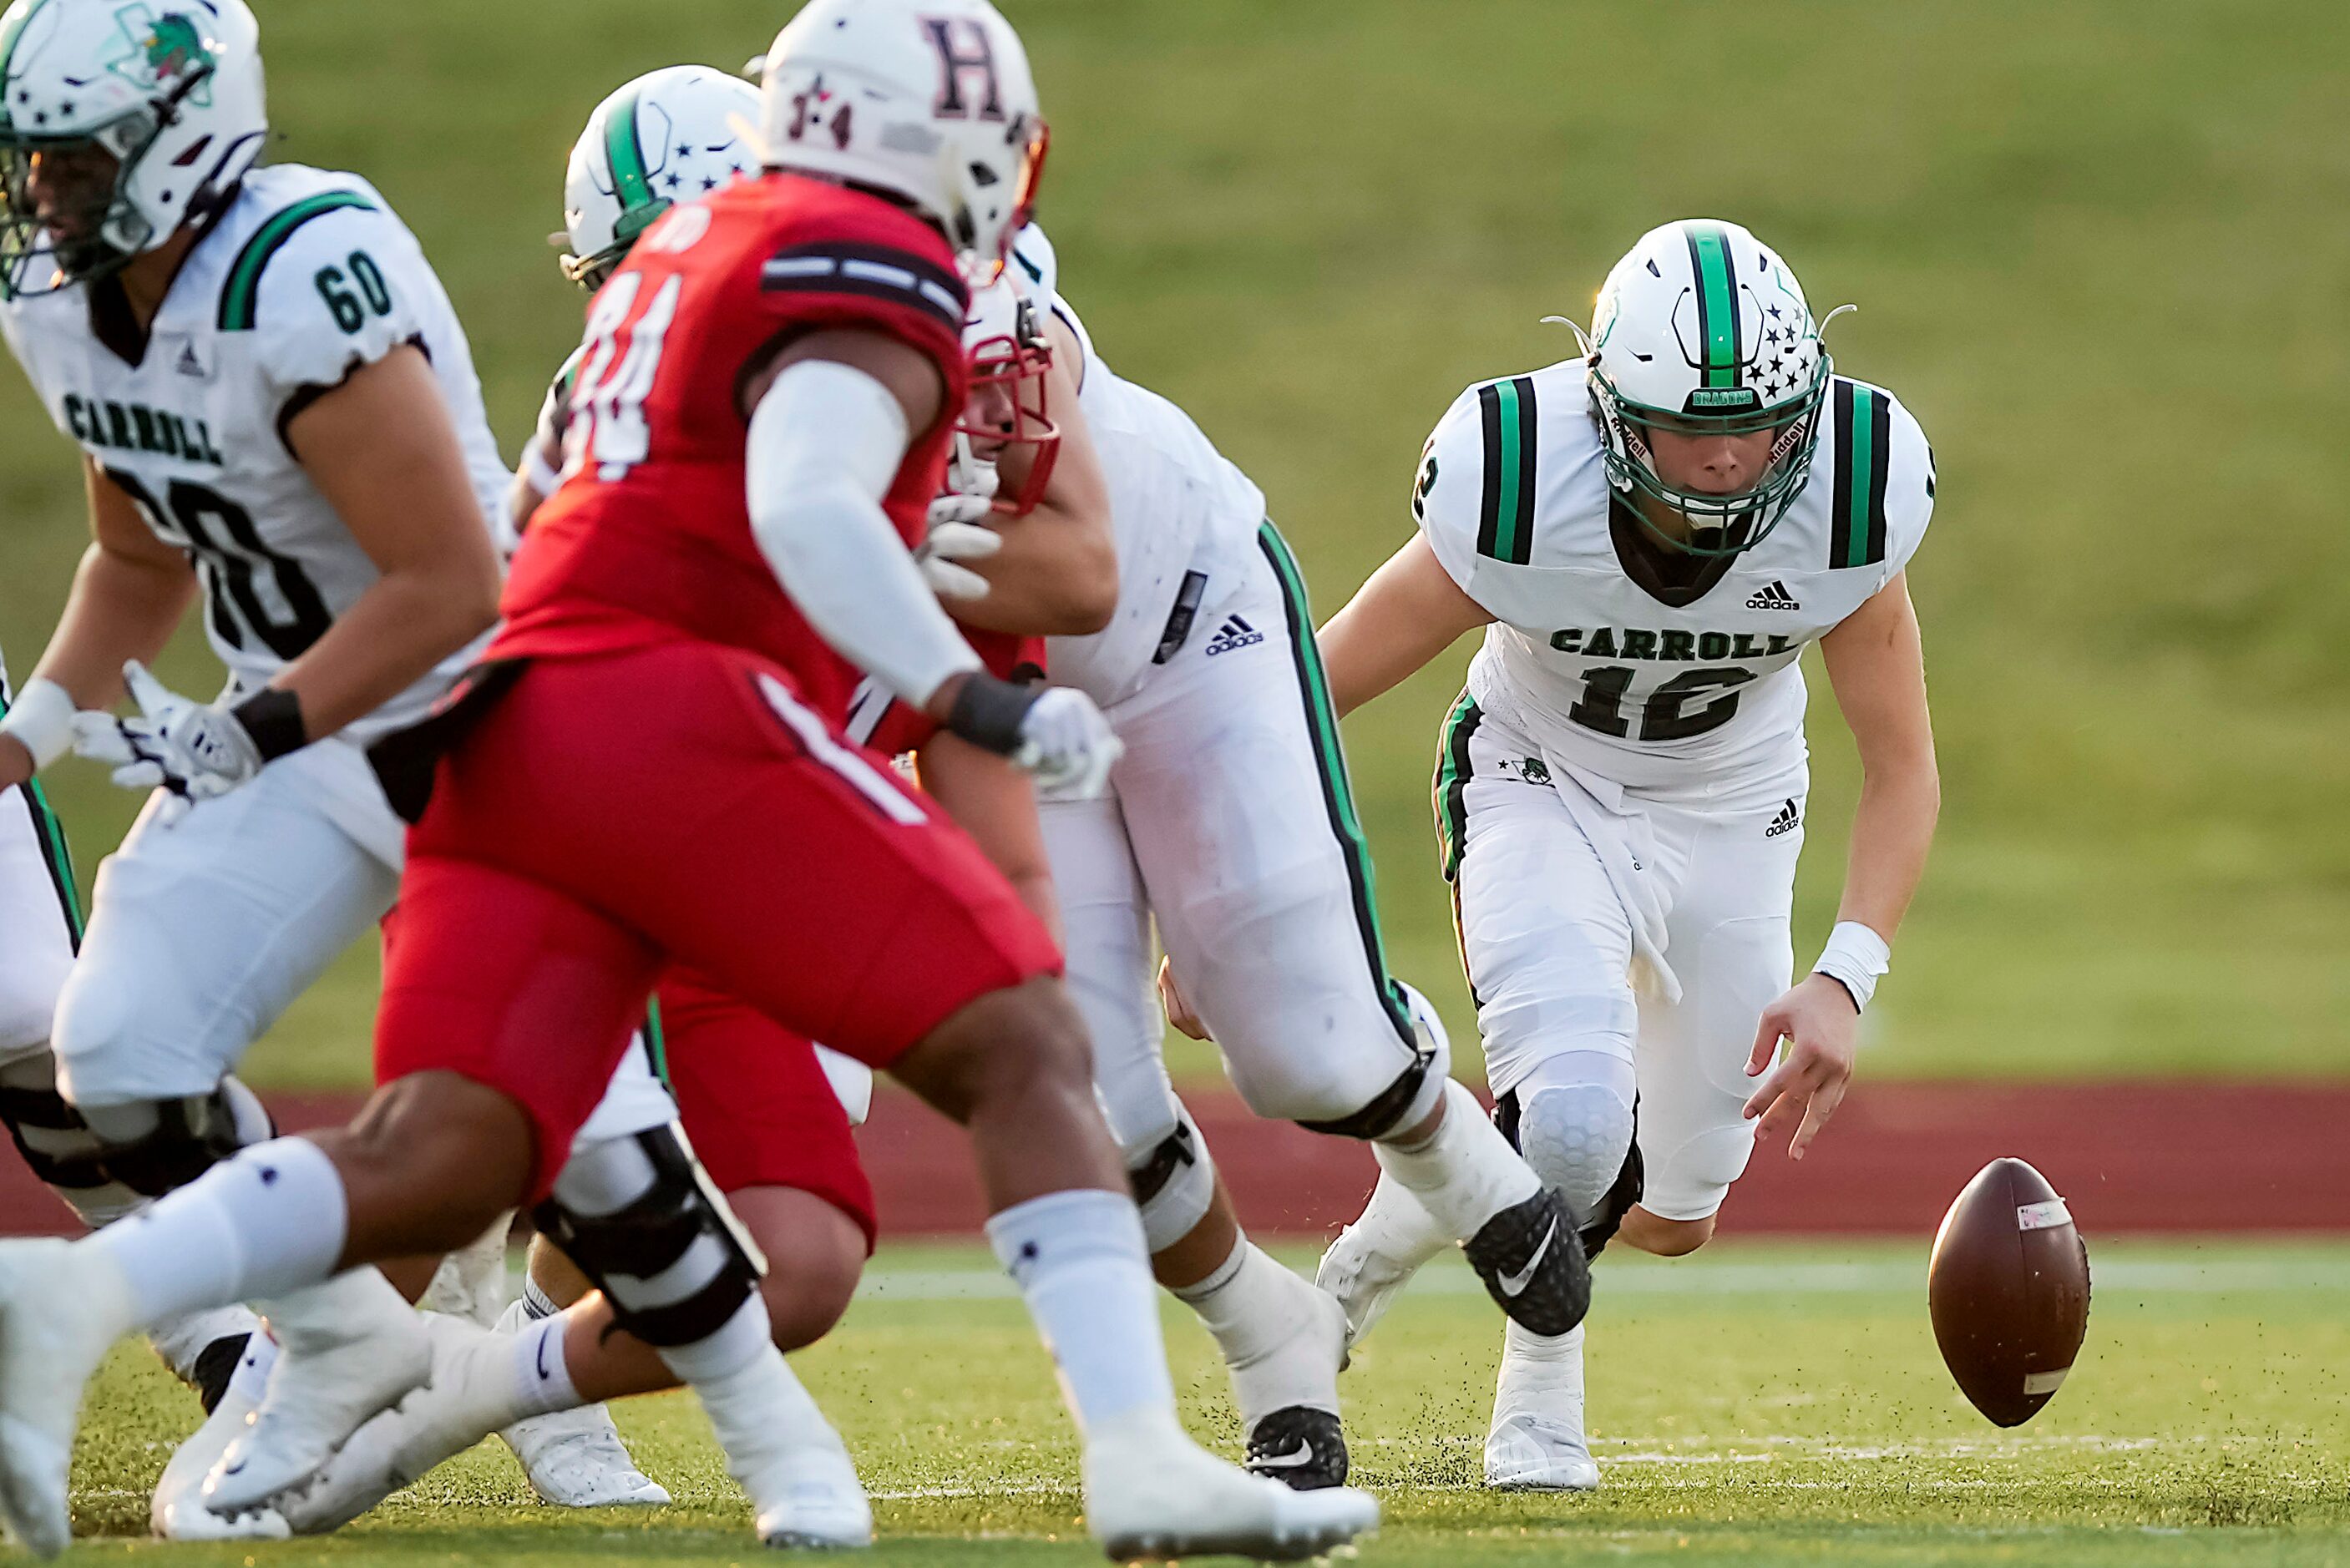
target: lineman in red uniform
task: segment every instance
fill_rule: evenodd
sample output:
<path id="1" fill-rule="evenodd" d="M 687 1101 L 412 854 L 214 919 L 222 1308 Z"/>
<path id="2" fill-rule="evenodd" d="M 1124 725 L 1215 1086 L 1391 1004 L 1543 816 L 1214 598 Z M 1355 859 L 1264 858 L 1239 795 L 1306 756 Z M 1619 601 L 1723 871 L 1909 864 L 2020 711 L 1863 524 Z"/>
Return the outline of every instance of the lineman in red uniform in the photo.
<path id="1" fill-rule="evenodd" d="M 964 389 L 959 258 L 992 276 L 1025 209 L 1044 137 L 1020 41 L 984 1 L 815 0 L 776 40 L 764 83 L 768 175 L 666 216 L 598 297 L 575 400 L 568 477 L 518 559 L 494 654 L 439 715 L 432 796 L 411 837 L 401 939 L 388 959 L 376 1097 L 347 1130 L 257 1145 L 125 1226 L 78 1242 L 0 1250 L 0 1496 L 12 1521 L 59 1521 L 78 1390 L 120 1333 L 198 1305 L 301 1291 L 358 1264 L 462 1246 L 500 1209 L 549 1197 L 572 1256 L 601 1282 L 620 1320 L 697 1387 L 769 1541 L 794 1542 L 789 1472 L 771 1462 L 781 1362 L 755 1288 L 758 1262 L 700 1170 L 632 1140 L 569 1147 L 622 1051 L 640 1001 L 671 963 L 688 964 L 785 1024 L 881 1066 L 970 1127 L 993 1210 L 989 1234 L 1038 1321 L 1084 1437 L 1087 1525 L 1112 1555 L 1316 1555 L 1376 1523 L 1377 1504 L 1357 1491 L 1290 1492 L 1192 1446 L 1177 1425 L 1139 1223 L 1089 1089 L 1086 1044 L 1045 932 L 969 842 L 827 720 L 847 694 L 837 649 L 957 733 L 1060 784 L 1097 786 L 1117 750 L 1097 711 L 1075 692 L 1016 689 L 983 673 L 910 561 Z M 214 1512 L 263 1505 L 307 1479 L 360 1424 L 430 1376 L 429 1335 L 387 1284 L 380 1307 L 286 1345 L 260 1412 L 205 1483 Z M 565 1337 L 555 1325 L 519 1339 L 516 1376 L 567 1384 Z"/>

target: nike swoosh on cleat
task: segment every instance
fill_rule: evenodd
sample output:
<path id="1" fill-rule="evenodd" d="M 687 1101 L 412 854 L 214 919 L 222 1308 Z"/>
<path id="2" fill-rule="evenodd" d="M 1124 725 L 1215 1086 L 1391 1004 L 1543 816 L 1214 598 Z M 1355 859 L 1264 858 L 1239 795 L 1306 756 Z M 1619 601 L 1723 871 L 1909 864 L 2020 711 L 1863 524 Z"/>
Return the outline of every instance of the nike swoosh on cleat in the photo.
<path id="1" fill-rule="evenodd" d="M 1546 1230 L 1544 1237 L 1523 1269 L 1513 1273 L 1503 1273 L 1498 1276 L 1498 1282 L 1504 1294 L 1513 1298 L 1520 1294 L 1531 1281 L 1556 1235 L 1557 1226 L 1555 1218 Z"/>
<path id="2" fill-rule="evenodd" d="M 1280 1455 L 1262 1455 L 1252 1458 L 1248 1462 L 1252 1468 L 1298 1468 L 1313 1463 L 1315 1456 L 1311 1441 L 1301 1438 L 1292 1452 Z"/>

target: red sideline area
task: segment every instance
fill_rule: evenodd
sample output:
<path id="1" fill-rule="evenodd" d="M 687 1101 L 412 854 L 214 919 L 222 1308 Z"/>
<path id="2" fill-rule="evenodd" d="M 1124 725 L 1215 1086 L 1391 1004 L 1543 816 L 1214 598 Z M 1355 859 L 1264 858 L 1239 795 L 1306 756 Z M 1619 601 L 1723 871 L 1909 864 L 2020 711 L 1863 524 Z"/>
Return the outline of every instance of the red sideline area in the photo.
<path id="1" fill-rule="evenodd" d="M 1793 1165 L 1777 1147 L 1760 1150 L 1722 1214 L 1724 1234 L 1814 1233 L 1929 1235 L 1958 1190 L 1990 1158 L 2012 1154 L 2034 1163 L 2070 1201 L 2085 1232 L 2350 1231 L 2350 1162 L 2342 1144 L 2350 1123 L 2350 1083 L 2152 1083 L 2104 1084 L 1884 1083 L 1857 1086 L 1804 1162 Z M 1222 1087 L 1186 1096 L 1253 1233 L 1317 1237 L 1354 1217 L 1374 1177 L 1375 1164 L 1363 1146 L 1255 1119 Z M 976 1233 L 984 1214 L 963 1138 L 941 1118 L 904 1094 L 884 1090 L 860 1138 L 877 1188 L 884 1231 L 899 1236 Z M 0 1155 L 0 1232 L 68 1231 L 71 1216 L 14 1158 Z M 344 1121 L 357 1105 L 352 1096 L 268 1096 L 281 1126 L 294 1131 Z"/>

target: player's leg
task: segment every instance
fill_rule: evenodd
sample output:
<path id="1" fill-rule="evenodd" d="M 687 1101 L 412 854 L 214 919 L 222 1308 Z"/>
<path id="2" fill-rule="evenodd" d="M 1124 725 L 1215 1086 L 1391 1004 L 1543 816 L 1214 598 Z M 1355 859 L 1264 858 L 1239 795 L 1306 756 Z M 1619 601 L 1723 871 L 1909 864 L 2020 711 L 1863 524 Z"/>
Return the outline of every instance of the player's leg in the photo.
<path id="1" fill-rule="evenodd" d="M 1165 1023 L 1151 992 L 1152 941 L 1141 881 L 1118 801 L 1114 794 L 1093 801 L 1048 801 L 1040 812 L 1067 934 L 1068 986 L 1092 1039 L 1096 1088 L 1112 1136 L 1122 1151 L 1157 1280 L 1197 1313 L 1226 1359 L 1252 1468 L 1301 1490 L 1341 1484 L 1347 1476 L 1347 1452 L 1338 1421 L 1336 1376 L 1344 1347 L 1344 1318 L 1332 1301 L 1253 1245 L 1243 1232 L 1207 1144 L 1172 1089 L 1160 1054 Z"/>
<path id="2" fill-rule="evenodd" d="M 1754 1151 L 1754 1126 L 1742 1116 L 1755 1082 L 1744 1073 L 1758 1016 L 1792 982 L 1792 889 L 1803 837 L 1802 828 L 1774 833 L 1786 798 L 1803 799 L 1801 780 L 1753 806 L 1725 812 L 1655 808 L 1661 832 L 1688 846 L 1688 866 L 1668 921 L 1672 962 L 1683 993 L 1670 1007 L 1642 998 L 1638 1068 L 1641 1091 L 1639 1152 L 1645 1173 L 1643 1195 L 1623 1221 L 1624 1241 L 1661 1256 L 1685 1255 L 1710 1240 L 1720 1206 Z"/>
<path id="3" fill-rule="evenodd" d="M 1377 1516 L 1371 1500 L 1345 1490 L 1296 1494 L 1216 1461 L 1185 1439 L 1177 1422 L 1140 1222 L 1093 1093 L 1084 1023 L 1055 977 L 1060 960 L 1045 930 L 966 837 L 807 710 L 761 660 L 672 659 L 645 698 L 712 711 L 703 734 L 725 734 L 743 787 L 711 794 L 704 812 L 661 826 L 661 857 L 603 895 L 644 911 L 645 928 L 671 953 L 786 1024 L 889 1072 L 970 1130 L 991 1211 L 989 1233 L 1052 1351 L 1086 1441 L 1089 1529 L 1116 1550 L 1139 1552 L 1241 1550 L 1288 1552 L 1349 1539 Z M 714 711 L 723 701 L 738 717 L 721 731 Z M 777 952 L 808 954 L 810 962 L 777 964 Z M 694 876 L 678 877 L 678 856 L 692 862 Z"/>
<path id="4" fill-rule="evenodd" d="M 1234 1084 L 1256 1113 L 1372 1143 L 1385 1176 L 1412 1194 L 1466 1254 L 1506 1314 L 1544 1332 L 1565 1332 L 1581 1318 L 1589 1293 L 1581 1256 L 1553 1240 L 1577 1225 L 1488 1121 L 1471 1094 L 1451 1082 L 1441 1032 L 1388 973 L 1371 862 L 1357 814 L 1298 568 L 1268 523 L 1252 578 L 1227 605 L 1263 634 L 1258 642 L 1221 639 L 1171 662 L 1138 701 L 1120 782 L 1151 907 L 1180 985 L 1224 1053 Z"/>
<path id="5" fill-rule="evenodd" d="M 637 1469 L 603 1402 L 502 1422 L 497 1431 L 518 1460 L 536 1495 L 552 1505 L 579 1508 L 667 1505 L 671 1500 L 668 1491 Z M 580 1131 L 579 1139 L 590 1143 L 660 1129 L 679 1118 L 676 1104 L 652 1067 L 644 1035 L 632 1043 L 601 1102 Z M 494 1324 L 499 1333 L 515 1335 L 557 1314 L 596 1289 L 584 1273 L 542 1234 L 532 1238 L 522 1291 Z M 658 1038 L 658 1012 L 648 1025 Z"/>

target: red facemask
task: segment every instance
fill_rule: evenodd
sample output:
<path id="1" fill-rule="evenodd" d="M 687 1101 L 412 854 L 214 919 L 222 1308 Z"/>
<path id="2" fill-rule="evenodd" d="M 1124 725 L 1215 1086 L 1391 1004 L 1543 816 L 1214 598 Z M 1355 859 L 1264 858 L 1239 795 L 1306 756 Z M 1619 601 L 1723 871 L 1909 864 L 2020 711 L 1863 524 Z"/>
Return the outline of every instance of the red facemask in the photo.
<path id="1" fill-rule="evenodd" d="M 993 510 L 1006 514 L 1022 515 L 1035 509 L 1045 492 L 1058 453 L 1060 432 L 1048 412 L 1046 379 L 1053 361 L 1051 347 L 1032 330 L 1030 311 L 1024 304 L 1018 332 L 984 338 L 969 349 L 971 397 L 956 429 L 966 439 L 1003 447 L 993 459 L 1005 482 L 1017 481 L 1015 490 L 997 492 Z"/>

